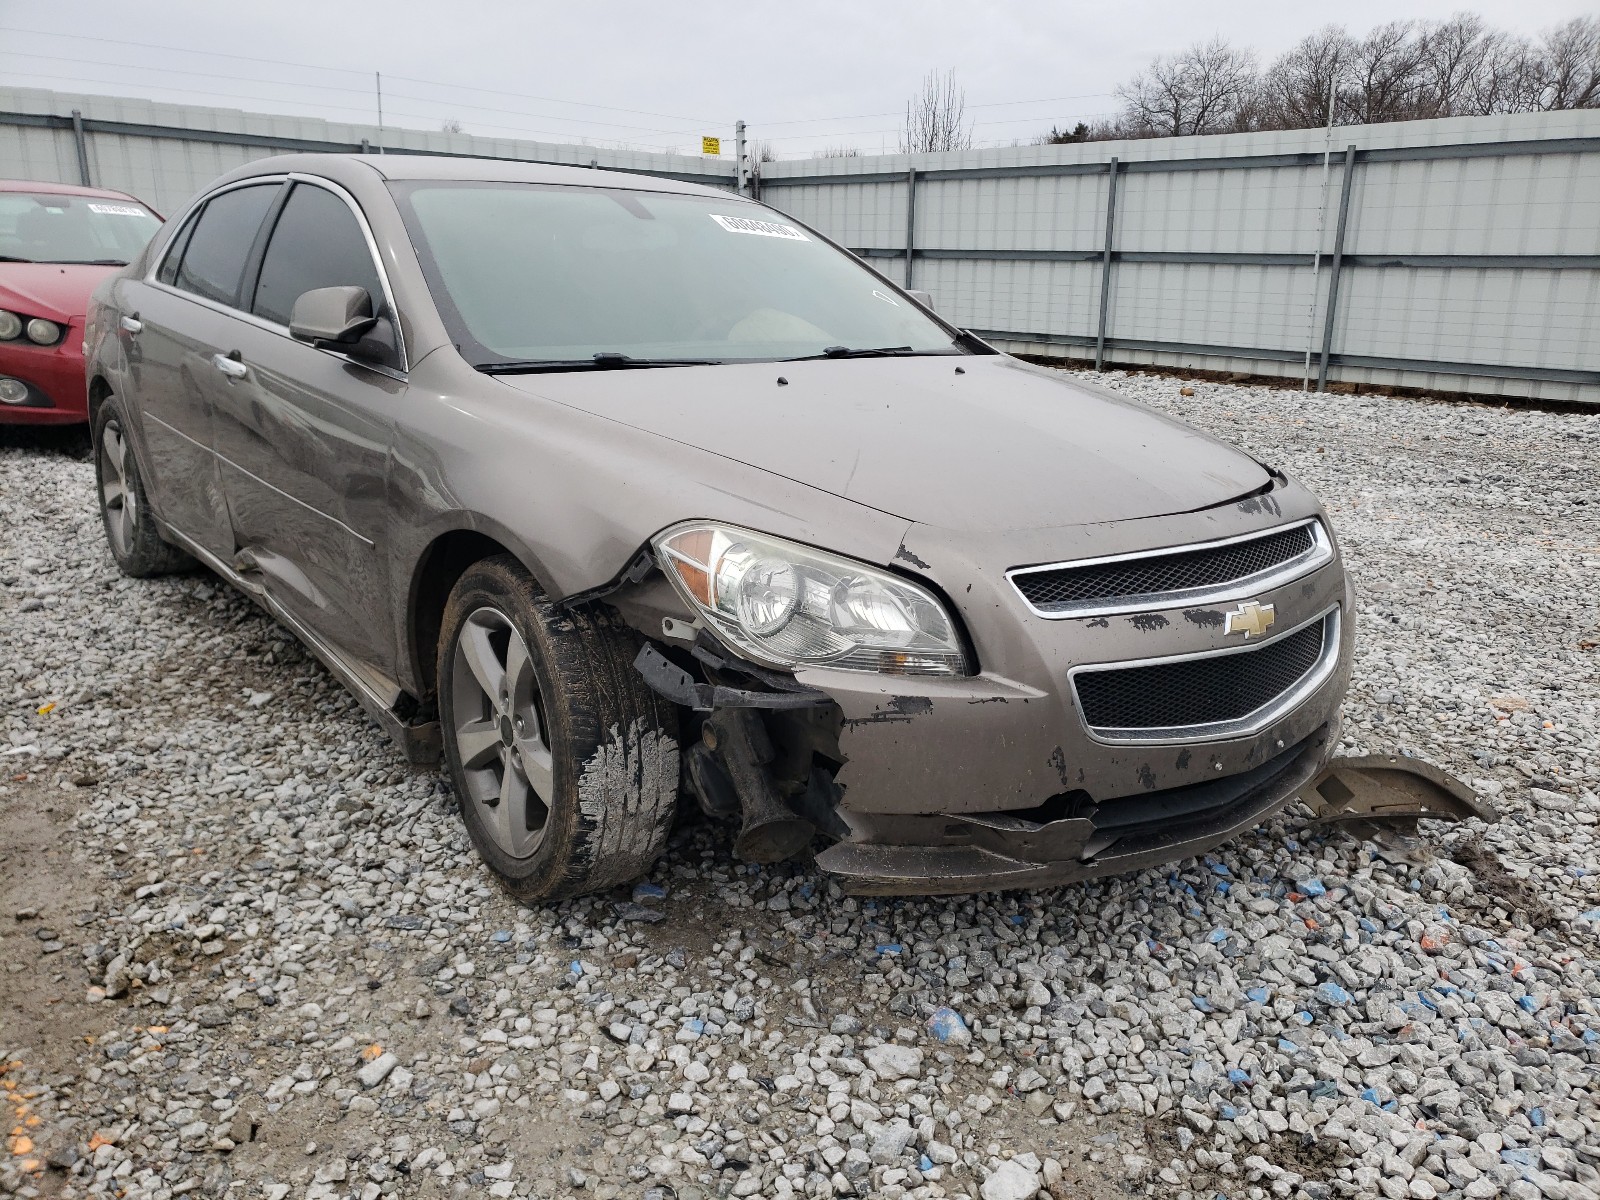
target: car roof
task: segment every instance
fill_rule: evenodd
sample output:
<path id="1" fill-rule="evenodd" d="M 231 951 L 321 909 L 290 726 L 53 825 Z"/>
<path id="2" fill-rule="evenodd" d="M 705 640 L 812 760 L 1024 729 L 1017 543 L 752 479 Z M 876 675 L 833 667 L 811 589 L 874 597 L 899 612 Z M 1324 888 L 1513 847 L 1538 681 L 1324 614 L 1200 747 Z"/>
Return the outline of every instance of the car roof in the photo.
<path id="1" fill-rule="evenodd" d="M 235 180 L 250 175 L 300 171 L 335 178 L 352 169 L 368 169 L 391 181 L 428 181 L 447 180 L 577 185 L 707 195 L 729 198 L 729 191 L 649 174 L 565 165 L 396 152 L 385 154 L 292 154 L 259 159 L 226 177 Z"/>
<path id="2" fill-rule="evenodd" d="M 99 198 L 132 200 L 144 204 L 129 193 L 108 189 L 85 187 L 61 183 L 42 181 L 0 179 L 0 192 L 23 192 L 85 196 Z"/>

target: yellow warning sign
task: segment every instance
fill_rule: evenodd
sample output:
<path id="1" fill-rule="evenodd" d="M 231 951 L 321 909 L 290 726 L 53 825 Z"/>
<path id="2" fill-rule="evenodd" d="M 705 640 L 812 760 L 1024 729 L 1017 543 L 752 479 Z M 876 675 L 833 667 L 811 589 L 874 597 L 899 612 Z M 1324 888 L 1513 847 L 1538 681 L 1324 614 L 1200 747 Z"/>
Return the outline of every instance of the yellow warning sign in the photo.
<path id="1" fill-rule="evenodd" d="M 716 137 L 702 136 L 702 154 L 712 156 L 719 156 L 721 152 L 720 149 L 720 138 Z"/>

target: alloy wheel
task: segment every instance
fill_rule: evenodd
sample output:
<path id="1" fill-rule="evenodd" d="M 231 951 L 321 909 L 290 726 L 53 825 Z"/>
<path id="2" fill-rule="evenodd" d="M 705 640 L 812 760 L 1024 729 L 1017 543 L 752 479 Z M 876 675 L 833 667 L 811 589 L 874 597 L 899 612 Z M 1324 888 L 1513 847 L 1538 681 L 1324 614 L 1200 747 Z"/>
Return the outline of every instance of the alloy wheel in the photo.
<path id="1" fill-rule="evenodd" d="M 534 853 L 542 839 L 555 783 L 542 694 L 525 641 L 502 612 L 489 606 L 473 611 L 462 625 L 455 644 L 452 673 L 453 733 L 469 794 L 463 802 L 478 805 L 485 829 L 502 852 L 519 859 Z"/>
<path id="2" fill-rule="evenodd" d="M 102 502 L 108 534 L 118 555 L 125 558 L 132 554 L 137 516 L 137 495 L 132 482 L 128 443 L 119 423 L 113 419 L 106 422 L 102 431 L 99 449 Z"/>

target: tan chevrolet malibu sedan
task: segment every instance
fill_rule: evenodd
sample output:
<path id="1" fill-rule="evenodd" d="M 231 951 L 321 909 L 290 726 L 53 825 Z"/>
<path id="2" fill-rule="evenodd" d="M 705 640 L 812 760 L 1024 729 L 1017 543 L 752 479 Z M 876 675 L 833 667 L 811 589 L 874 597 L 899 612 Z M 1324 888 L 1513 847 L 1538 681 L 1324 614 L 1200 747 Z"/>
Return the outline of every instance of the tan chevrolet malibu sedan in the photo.
<path id="1" fill-rule="evenodd" d="M 704 187 L 605 171 L 433 157 L 269 157 L 226 175 L 165 226 L 139 259 L 100 286 L 88 316 L 87 367 L 104 529 L 119 568 L 139 577 L 202 563 L 264 606 L 326 663 L 417 762 L 443 760 L 474 845 L 509 891 L 528 902 L 574 896 L 639 876 L 661 853 L 682 796 L 738 826 L 736 853 L 759 862 L 809 852 L 851 892 L 929 894 L 1054 884 L 1188 857 L 1258 823 L 1316 777 L 1333 749 L 1352 647 L 1351 591 L 1324 512 L 1308 491 L 1250 455 L 1106 392 L 997 352 L 814 231 L 762 204 Z"/>

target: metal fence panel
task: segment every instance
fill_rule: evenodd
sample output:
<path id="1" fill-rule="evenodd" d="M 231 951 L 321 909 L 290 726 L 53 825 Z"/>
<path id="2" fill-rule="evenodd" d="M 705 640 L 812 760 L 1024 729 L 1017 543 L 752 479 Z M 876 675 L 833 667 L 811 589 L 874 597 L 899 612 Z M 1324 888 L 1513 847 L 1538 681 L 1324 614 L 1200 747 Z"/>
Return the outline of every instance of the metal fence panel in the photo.
<path id="1" fill-rule="evenodd" d="M 1011 350 L 1092 358 L 1101 336 L 1109 360 L 1287 375 L 1325 371 L 1328 379 L 1600 403 L 1600 311 L 1600 111 L 1589 110 L 1251 134 L 766 164 L 761 198 L 849 244 L 894 278 L 903 272 L 909 236 L 916 285 L 932 291 L 941 311 Z M 890 187 L 902 203 L 864 221 L 862 197 Z M 899 227 L 904 208 L 906 172 L 916 171 L 915 229 Z M 1111 161 L 1118 163 L 1107 267 L 1106 221 Z M 1110 280 L 1101 321 L 1101 275 Z"/>

